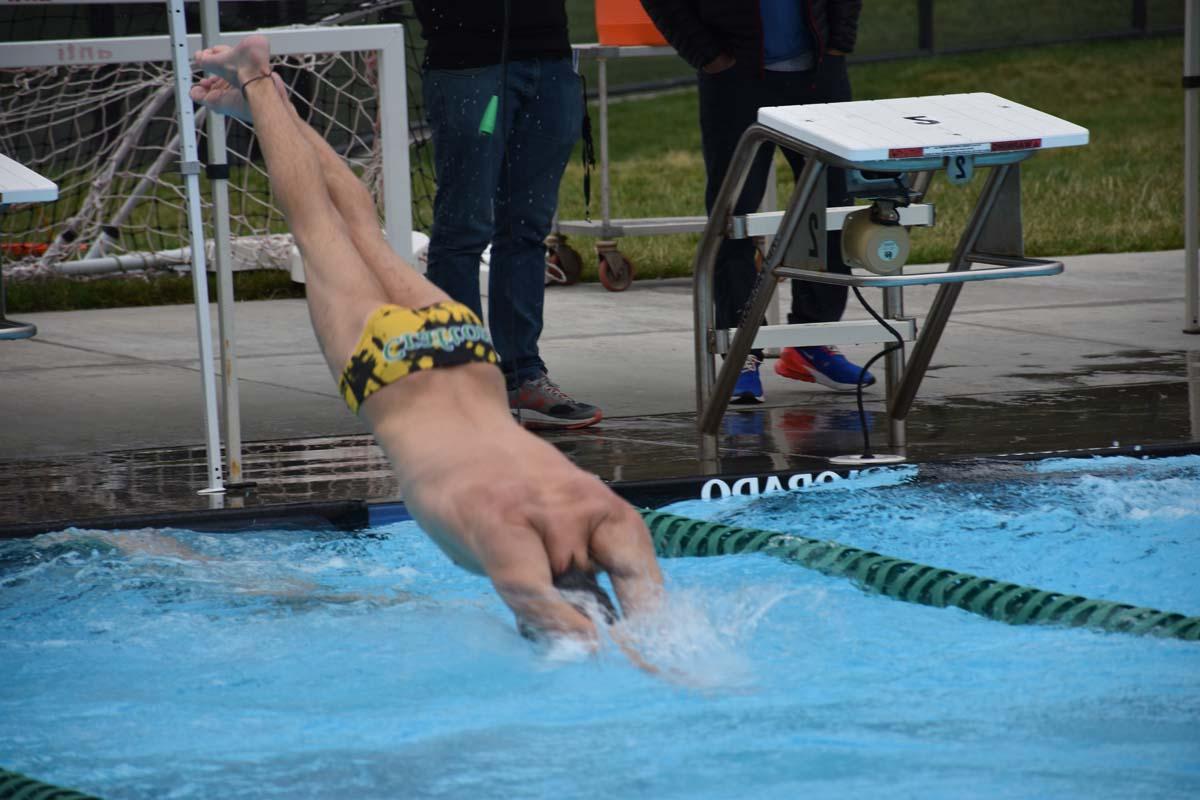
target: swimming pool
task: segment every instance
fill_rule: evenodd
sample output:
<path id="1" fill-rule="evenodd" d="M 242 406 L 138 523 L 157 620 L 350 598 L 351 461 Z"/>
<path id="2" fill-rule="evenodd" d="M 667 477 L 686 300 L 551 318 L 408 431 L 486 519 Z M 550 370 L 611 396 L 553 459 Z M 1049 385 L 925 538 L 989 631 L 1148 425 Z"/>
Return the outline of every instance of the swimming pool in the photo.
<path id="1" fill-rule="evenodd" d="M 876 794 L 903 797 L 1194 797 L 1200 795 L 1200 644 L 1056 627 L 1004 625 L 962 612 L 901 603 L 766 555 L 664 560 L 672 598 L 668 614 L 631 632 L 668 679 L 642 674 L 610 646 L 590 659 L 561 648 L 537 649 L 515 635 L 510 616 L 483 581 L 455 570 L 410 522 L 365 532 L 264 532 L 232 536 L 169 530 L 169 537 L 195 551 L 129 555 L 86 531 L 0 544 L 0 765 L 109 798 L 160 797 L 829 797 Z M 791 493 L 675 505 L 676 513 L 830 539 L 912 560 L 1067 592 L 1200 615 L 1200 456 L 1174 458 L 1078 460 L 957 468 L 950 480 L 909 467 Z"/>

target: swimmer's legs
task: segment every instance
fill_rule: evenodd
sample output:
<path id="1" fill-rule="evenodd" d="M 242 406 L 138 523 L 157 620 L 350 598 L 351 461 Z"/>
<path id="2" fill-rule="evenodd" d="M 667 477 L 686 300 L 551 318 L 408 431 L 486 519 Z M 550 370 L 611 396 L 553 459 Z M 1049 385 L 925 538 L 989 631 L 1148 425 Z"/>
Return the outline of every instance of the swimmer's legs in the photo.
<path id="1" fill-rule="evenodd" d="M 429 286 L 412 267 L 401 259 L 389 245 L 380 230 L 379 216 L 372 197 L 363 183 L 320 135 L 295 112 L 283 81 L 276 75 L 271 79 L 290 114 L 297 136 L 309 145 L 316 153 L 330 198 L 360 256 L 384 288 L 388 302 L 411 306 L 413 296 L 427 293 Z M 192 98 L 222 113 L 252 124 L 253 118 L 244 94 L 222 78 L 210 75 L 198 82 L 192 92 Z M 418 304 L 423 305 L 442 299 L 439 295 Z"/>
<path id="2" fill-rule="evenodd" d="M 198 66 L 230 83 L 231 88 L 245 86 L 244 95 L 253 118 L 273 190 L 305 259 L 310 315 L 328 365 L 335 376 L 339 374 L 360 337 L 365 320 L 378 306 L 391 301 L 389 293 L 355 246 L 349 225 L 335 207 L 318 153 L 306 137 L 298 135 L 293 109 L 281 96 L 273 79 L 253 80 L 269 73 L 269 50 L 265 37 L 249 36 L 233 48 L 215 47 L 197 54 Z M 428 303 L 446 299 L 440 291 L 428 284 L 429 290 L 417 293 Z M 413 288 L 422 290 L 419 282 Z"/>
<path id="3" fill-rule="evenodd" d="M 344 221 L 351 239 L 363 260 L 372 271 L 388 296 L 388 302 L 402 305 L 411 304 L 410 297 L 431 285 L 394 251 L 382 234 L 377 209 L 366 186 L 320 134 L 299 117 L 292 106 L 288 104 L 293 122 L 298 132 L 316 153 L 326 185 L 335 208 Z"/>

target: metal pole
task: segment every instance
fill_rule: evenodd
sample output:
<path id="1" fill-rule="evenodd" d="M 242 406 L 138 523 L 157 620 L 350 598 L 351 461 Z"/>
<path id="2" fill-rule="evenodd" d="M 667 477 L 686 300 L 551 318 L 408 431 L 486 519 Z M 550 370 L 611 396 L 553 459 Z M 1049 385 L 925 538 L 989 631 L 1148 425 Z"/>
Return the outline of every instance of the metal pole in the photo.
<path id="1" fill-rule="evenodd" d="M 601 231 L 601 238 L 607 238 L 607 229 L 610 224 L 610 186 L 609 163 L 608 118 L 608 92 L 607 83 L 606 58 L 601 57 L 597 59 L 598 93 L 600 121 L 600 151 Z"/>
<path id="2" fill-rule="evenodd" d="M 1200 238 L 1198 219 L 1200 212 L 1200 94 L 1200 0 L 1187 0 L 1185 20 L 1184 64 L 1183 83 L 1185 94 L 1185 159 L 1184 170 L 1185 192 L 1185 320 L 1183 331 L 1190 334 L 1200 334 Z"/>
<path id="3" fill-rule="evenodd" d="M 204 400 L 208 486 L 202 493 L 224 492 L 220 453 L 219 430 L 212 346 L 199 185 L 200 166 L 197 156 L 194 111 L 189 95 L 191 84 L 190 58 L 187 49 L 187 34 L 183 0 L 167 0 L 181 141 L 181 171 L 184 176 L 188 204 L 187 212 L 193 265 L 192 274 L 196 314 L 202 388 Z"/>
<path id="4" fill-rule="evenodd" d="M 773 211 L 777 210 L 778 200 L 777 169 L 773 158 L 768 173 L 766 189 L 759 207 L 760 211 Z M 780 303 L 776 294 L 776 301 L 769 304 L 767 309 L 766 316 L 767 323 L 771 325 L 779 325 L 781 318 Z M 765 254 L 770 251 L 773 236 L 764 236 L 762 250 L 765 260 Z"/>
<path id="5" fill-rule="evenodd" d="M 230 226 L 229 217 L 228 172 L 225 116 L 211 111 L 207 119 L 208 147 L 208 164 L 207 169 L 212 195 L 214 251 L 218 304 L 218 322 L 222 371 L 222 419 L 225 435 L 225 461 L 227 477 L 231 485 L 241 484 L 243 480 L 242 468 L 240 406 L 236 348 L 237 340 L 235 319 Z M 217 0 L 201 0 L 201 34 L 203 46 L 207 48 L 217 44 L 220 30 Z"/>
<path id="6" fill-rule="evenodd" d="M 884 359 L 885 365 L 885 397 L 890 400 L 898 390 L 904 370 L 905 355 L 903 347 L 888 352 Z M 883 318 L 890 320 L 900 320 L 904 318 L 903 287 L 891 287 L 883 289 Z M 892 447 L 901 450 L 906 446 L 906 420 L 894 418 L 889 411 L 888 415 L 889 429 L 889 442 Z"/>
<path id="7" fill-rule="evenodd" d="M 1188 350 L 1188 416 L 1192 424 L 1192 441 L 1200 441 L 1200 350 Z"/>
<path id="8" fill-rule="evenodd" d="M 775 270 L 782 262 L 790 244 L 801 224 L 810 198 L 819 181 L 825 181 L 825 164 L 814 157 L 809 157 L 796 181 L 793 194 L 779 228 L 762 266 L 762 272 L 709 394 L 707 405 L 701 409 L 698 421 L 702 433 L 716 435 L 743 364 L 751 350 L 769 304 L 774 297 L 778 282 Z M 746 168 L 751 170 L 753 162 L 752 158 Z"/>
<path id="9" fill-rule="evenodd" d="M 391 248 L 412 265 L 416 262 L 412 244 L 412 198 L 407 119 L 407 89 L 404 38 L 404 30 L 400 26 L 394 35 L 398 45 L 381 51 L 378 66 L 378 88 L 381 144 L 380 153 L 385 147 L 389 157 L 383 159 L 383 185 L 384 225 Z"/>
<path id="10" fill-rule="evenodd" d="M 1187 365 L 1186 372 L 1188 387 L 1190 428 L 1193 441 L 1200 440 L 1200 350 L 1189 350 L 1187 354 Z"/>
<path id="11" fill-rule="evenodd" d="M 949 283 L 940 287 L 930 308 L 922 331 L 910 354 L 904 375 L 889 405 L 889 414 L 896 419 L 906 419 L 916 393 L 962 288 L 963 283 Z M 956 272 L 971 268 L 967 258 L 971 254 L 1005 182 L 1010 169 L 1019 168 L 1019 165 L 1005 164 L 993 167 L 966 228 L 961 236 L 947 272 Z"/>
<path id="12" fill-rule="evenodd" d="M 695 395 L 698 427 L 700 435 L 700 458 L 706 470 L 717 469 L 717 445 L 716 426 L 709 432 L 702 421 L 716 377 L 713 361 L 713 334 L 715 323 L 714 298 L 714 278 L 717 252 L 724 238 L 732 209 L 741 192 L 750 166 L 761 144 L 769 135 L 762 126 L 752 125 L 743 135 L 732 157 L 723 183 L 714 202 L 697 248 L 693 264 L 693 307 L 695 378 Z"/>
<path id="13" fill-rule="evenodd" d="M 724 237 L 729 215 L 740 193 L 761 144 L 766 139 L 765 130 L 755 124 L 743 135 L 731 160 L 728 172 L 716 199 L 698 251 L 694 268 L 694 323 L 696 330 L 697 425 L 702 436 L 715 437 L 743 362 L 751 350 L 767 306 L 774 295 L 776 278 L 774 270 L 782 261 L 788 246 L 801 222 L 802 212 L 819 179 L 823 179 L 825 165 L 810 154 L 795 185 L 793 194 L 764 264 L 759 283 L 734 337 L 719 374 L 714 375 L 712 345 L 715 322 L 713 307 L 713 279 L 716 251 Z"/>

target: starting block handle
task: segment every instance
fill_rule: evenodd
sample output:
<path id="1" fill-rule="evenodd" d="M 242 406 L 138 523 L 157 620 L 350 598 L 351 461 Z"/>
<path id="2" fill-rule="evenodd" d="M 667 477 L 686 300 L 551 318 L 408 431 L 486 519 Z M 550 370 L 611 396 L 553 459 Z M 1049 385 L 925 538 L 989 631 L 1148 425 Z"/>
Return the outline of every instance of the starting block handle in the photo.
<path id="1" fill-rule="evenodd" d="M 1064 272 L 1064 265 L 1060 261 L 973 254 L 967 260 L 976 263 L 1004 263 L 1000 266 L 954 272 L 935 272 L 888 276 L 870 275 L 845 275 L 819 271 L 777 267 L 774 274 L 779 277 L 792 278 L 820 283 L 853 287 L 875 287 L 882 288 L 921 285 L 933 285 L 1018 278 L 1053 276 Z"/>
<path id="2" fill-rule="evenodd" d="M 772 236 L 776 234 L 784 215 L 784 211 L 767 211 L 732 216 L 727 234 L 728 239 L 743 239 L 758 236 Z M 900 217 L 898 224 L 907 227 L 932 227 L 935 220 L 935 207 L 931 204 L 917 203 L 897 208 Z M 842 230 L 848 214 L 868 208 L 864 205 L 829 207 L 826 211 L 825 231 L 835 231 Z"/>

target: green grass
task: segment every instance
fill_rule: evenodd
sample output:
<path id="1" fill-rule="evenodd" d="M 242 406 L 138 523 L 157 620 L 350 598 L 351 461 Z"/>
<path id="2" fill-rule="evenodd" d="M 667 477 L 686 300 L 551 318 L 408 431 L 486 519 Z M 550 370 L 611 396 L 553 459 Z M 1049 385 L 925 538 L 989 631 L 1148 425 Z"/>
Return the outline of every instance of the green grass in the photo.
<path id="1" fill-rule="evenodd" d="M 57 311 L 193 303 L 192 276 L 157 271 L 136 277 L 122 277 L 87 280 L 75 280 L 61 277 L 9 282 L 7 286 L 7 309 L 12 316 L 37 311 Z M 287 271 L 265 271 L 239 272 L 234 274 L 234 293 L 238 300 L 256 300 L 304 297 L 304 285 L 292 283 Z M 209 297 L 215 305 L 217 298 L 215 278 L 210 273 L 208 283 Z"/>
<path id="2" fill-rule="evenodd" d="M 1092 134 L 1089 146 L 1040 153 L 1022 166 L 1026 247 L 1031 256 L 1174 249 L 1182 246 L 1182 97 L 1178 83 L 1182 60 L 1182 40 L 1171 38 L 1044 47 L 851 66 L 851 77 L 856 97 L 865 99 L 977 91 L 992 92 L 1087 127 Z M 692 90 L 656 98 L 615 104 L 609 109 L 613 217 L 643 217 L 703 214 L 704 183 L 695 94 Z M 936 180 L 928 198 L 937 205 L 938 226 L 914 231 L 912 263 L 947 261 L 983 179 L 981 173 L 963 189 Z M 620 249 L 636 263 L 640 278 L 689 275 L 697 236 L 663 236 L 623 239 Z M 576 155 L 560 190 L 560 218 L 582 219 L 582 171 Z M 585 255 L 585 278 L 594 278 L 593 240 L 572 236 L 572 244 Z M 790 191 L 791 173 L 780 159 L 780 197 Z M 593 179 L 592 217 L 598 217 L 597 180 Z"/>

